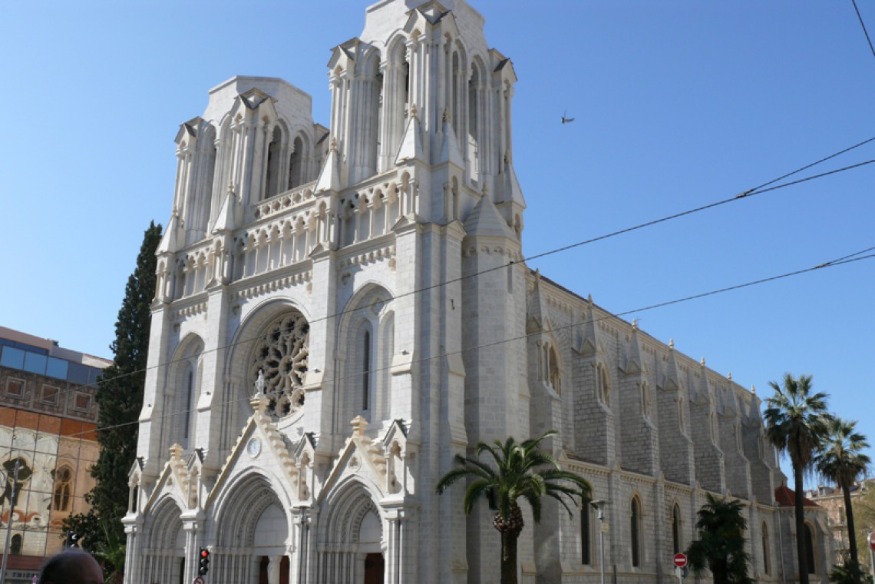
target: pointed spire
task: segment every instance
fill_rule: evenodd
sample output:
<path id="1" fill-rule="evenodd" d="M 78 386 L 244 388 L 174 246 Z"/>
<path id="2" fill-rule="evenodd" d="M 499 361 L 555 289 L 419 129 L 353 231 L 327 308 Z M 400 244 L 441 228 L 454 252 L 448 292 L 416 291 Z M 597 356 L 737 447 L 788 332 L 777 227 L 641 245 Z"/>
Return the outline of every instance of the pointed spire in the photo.
<path id="1" fill-rule="evenodd" d="M 445 110 L 443 118 L 443 123 L 442 132 L 444 137 L 442 143 L 439 157 L 437 161 L 438 164 L 448 162 L 463 170 L 465 164 L 458 143 L 457 139 L 450 121 L 450 116 L 449 112 Z"/>
<path id="2" fill-rule="evenodd" d="M 233 185 L 229 183 L 227 191 L 219 212 L 213 231 L 214 234 L 226 232 L 231 233 L 238 227 L 237 222 L 237 210 L 239 203 Z"/>
<path id="3" fill-rule="evenodd" d="M 469 214 L 464 223 L 464 227 L 469 236 L 489 236 L 515 238 L 515 236 L 499 213 L 490 197 L 484 196 L 478 202 Z"/>
<path id="4" fill-rule="evenodd" d="M 174 253 L 180 249 L 181 233 L 181 221 L 178 215 L 178 208 L 174 204 L 171 217 L 156 251 L 157 254 L 161 254 Z"/>
<path id="5" fill-rule="evenodd" d="M 337 192 L 341 190 L 340 171 L 340 166 L 337 141 L 335 137 L 331 137 L 328 155 L 319 175 L 314 189 L 314 193 L 318 193 L 326 191 Z"/>
<path id="6" fill-rule="evenodd" d="M 523 208 L 527 208 L 524 196 L 509 155 L 506 153 L 504 158 L 505 166 L 504 172 L 505 178 L 505 190 L 504 195 L 505 201 L 511 202 Z"/>
<path id="7" fill-rule="evenodd" d="M 627 374 L 643 372 L 643 349 L 641 345 L 641 341 L 639 335 L 638 320 L 633 320 L 626 361 L 625 371 Z"/>
<path id="8" fill-rule="evenodd" d="M 529 295 L 527 311 L 528 312 L 527 325 L 527 333 L 543 332 L 549 330 L 549 324 L 547 320 L 548 311 L 546 305 L 546 299 L 541 288 L 541 276 L 539 271 L 535 269 L 534 276 L 534 285 L 532 293 Z"/>
<path id="9" fill-rule="evenodd" d="M 395 160 L 395 165 L 400 165 L 413 160 L 417 160 L 425 162 L 425 154 L 422 144 L 420 123 L 418 119 L 416 106 L 414 103 L 410 109 L 410 113 L 404 135 Z"/>

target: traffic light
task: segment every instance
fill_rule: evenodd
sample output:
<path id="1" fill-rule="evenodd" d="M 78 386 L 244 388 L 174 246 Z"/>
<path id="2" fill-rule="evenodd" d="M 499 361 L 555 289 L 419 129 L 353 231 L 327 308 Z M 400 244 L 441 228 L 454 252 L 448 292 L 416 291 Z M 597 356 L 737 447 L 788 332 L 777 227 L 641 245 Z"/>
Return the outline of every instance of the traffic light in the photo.
<path id="1" fill-rule="evenodd" d="M 210 557 L 210 553 L 208 549 L 204 548 L 200 548 L 198 560 L 198 574 L 202 577 L 208 573 Z"/>
<path id="2" fill-rule="evenodd" d="M 67 531 L 66 536 L 65 547 L 68 548 L 77 547 L 79 536 L 72 531 Z"/>

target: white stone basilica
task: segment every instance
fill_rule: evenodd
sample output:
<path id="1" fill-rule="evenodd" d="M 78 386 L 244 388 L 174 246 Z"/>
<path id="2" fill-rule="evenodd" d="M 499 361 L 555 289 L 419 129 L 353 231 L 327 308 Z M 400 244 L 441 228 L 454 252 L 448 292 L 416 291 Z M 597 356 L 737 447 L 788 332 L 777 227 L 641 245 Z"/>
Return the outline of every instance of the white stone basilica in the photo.
<path id="1" fill-rule="evenodd" d="M 563 465 L 590 480 L 604 515 L 587 507 L 572 515 L 548 503 L 538 525 L 528 517 L 519 545 L 520 583 L 575 583 L 673 582 L 672 554 L 689 546 L 706 491 L 744 500 L 754 575 L 758 583 L 795 581 L 795 530 L 775 452 L 765 439 L 757 396 L 594 304 L 529 270 L 520 257 L 526 203 L 513 170 L 511 107 L 516 75 L 509 59 L 485 43 L 483 17 L 464 0 L 383 0 L 368 8 L 363 34 L 336 47 L 328 65 L 332 99 L 330 128 L 312 122 L 311 97 L 276 77 L 235 77 L 212 89 L 204 114 L 183 124 L 177 136 L 178 174 L 171 218 L 158 252 L 158 288 L 153 309 L 148 371 L 127 517 L 126 584 L 181 584 L 196 579 L 198 549 L 212 552 L 207 582 L 221 584 L 498 583 L 499 539 L 487 508 L 465 517 L 460 485 L 437 497 L 434 484 L 479 441 L 529 438 L 552 428 L 560 432 L 549 445 Z M 806 531 L 816 578 L 824 582 L 831 554 L 826 516 L 811 506 Z"/>

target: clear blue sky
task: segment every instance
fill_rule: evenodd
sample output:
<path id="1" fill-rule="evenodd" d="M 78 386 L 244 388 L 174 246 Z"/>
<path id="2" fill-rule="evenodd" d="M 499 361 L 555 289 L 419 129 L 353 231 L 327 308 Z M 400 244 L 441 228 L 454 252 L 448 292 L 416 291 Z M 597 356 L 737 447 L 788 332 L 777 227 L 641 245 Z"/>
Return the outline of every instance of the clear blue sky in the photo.
<path id="1" fill-rule="evenodd" d="M 712 1 L 472 0 L 485 17 L 488 43 L 512 59 L 519 79 L 514 99 L 515 167 L 528 201 L 523 252 L 531 255 L 729 197 L 874 136 L 875 62 L 850 1 Z M 175 135 L 179 124 L 203 112 L 209 88 L 237 74 L 281 77 L 312 95 L 315 121 L 327 125 L 330 105 L 326 65 L 330 48 L 362 32 L 366 3 L 349 0 L 293 1 L 140 1 L 4 1 L 0 26 L 2 139 L 0 143 L 0 222 L 8 249 L 0 261 L 0 325 L 57 340 L 66 347 L 109 358 L 116 315 L 146 227 L 152 219 L 165 225 L 171 210 L 175 170 Z M 529 263 L 553 280 L 615 312 L 638 318 L 642 329 L 723 373 L 763 395 L 785 372 L 813 374 L 816 389 L 831 393 L 830 406 L 840 416 L 860 420 L 860 428 L 875 442 L 872 365 L 875 360 L 874 260 L 861 261 L 655 310 L 635 311 L 648 305 L 802 269 L 875 246 L 873 184 L 875 164 L 723 206 Z M 799 176 L 875 158 L 874 142 Z M 859 0 L 862 16 L 875 33 L 875 1 Z M 576 122 L 559 124 L 564 111 Z"/>

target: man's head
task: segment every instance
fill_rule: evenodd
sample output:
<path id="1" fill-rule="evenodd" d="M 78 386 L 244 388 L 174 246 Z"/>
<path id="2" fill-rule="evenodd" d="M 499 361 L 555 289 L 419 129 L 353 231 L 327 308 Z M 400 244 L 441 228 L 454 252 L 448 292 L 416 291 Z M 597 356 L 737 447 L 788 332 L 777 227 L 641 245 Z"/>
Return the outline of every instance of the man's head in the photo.
<path id="1" fill-rule="evenodd" d="M 68 549 L 53 556 L 42 567 L 38 582 L 40 584 L 104 584 L 102 570 L 96 560 L 89 554 L 83 551 L 75 549 Z"/>

